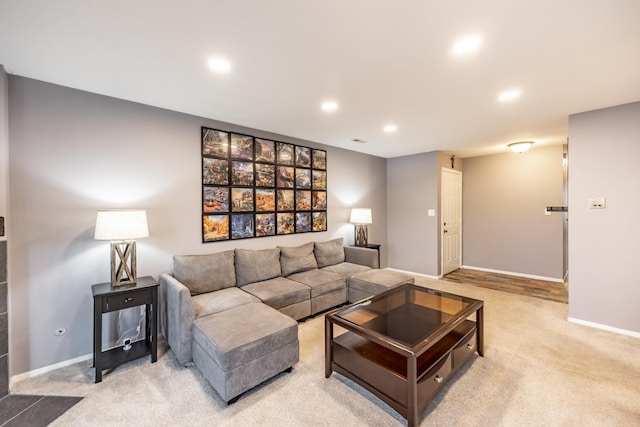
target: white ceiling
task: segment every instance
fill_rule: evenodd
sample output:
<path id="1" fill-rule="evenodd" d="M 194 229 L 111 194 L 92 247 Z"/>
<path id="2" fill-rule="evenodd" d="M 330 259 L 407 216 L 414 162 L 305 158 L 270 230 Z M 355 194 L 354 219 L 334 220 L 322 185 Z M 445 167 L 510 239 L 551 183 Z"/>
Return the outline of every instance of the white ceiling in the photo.
<path id="1" fill-rule="evenodd" d="M 122 0 L 0 0 L 0 61 L 10 73 L 124 99 L 386 157 L 441 150 L 465 157 L 506 151 L 506 144 L 523 139 L 536 141 L 535 147 L 566 142 L 569 114 L 640 100 L 640 0 L 427 0 L 405 1 L 373 0 L 190 0 L 186 1 Z M 463 58 L 452 54 L 453 42 L 470 33 L 483 37 L 479 50 Z M 223 55 L 233 64 L 228 75 L 215 75 L 207 66 L 208 59 Z M 501 90 L 520 88 L 522 97 L 507 104 L 496 100 Z M 330 98 L 340 105 L 334 113 L 323 112 L 319 105 Z M 383 133 L 382 126 L 394 122 L 399 128 L 394 134 Z M 355 138 L 369 141 L 363 144 L 351 142 Z"/>

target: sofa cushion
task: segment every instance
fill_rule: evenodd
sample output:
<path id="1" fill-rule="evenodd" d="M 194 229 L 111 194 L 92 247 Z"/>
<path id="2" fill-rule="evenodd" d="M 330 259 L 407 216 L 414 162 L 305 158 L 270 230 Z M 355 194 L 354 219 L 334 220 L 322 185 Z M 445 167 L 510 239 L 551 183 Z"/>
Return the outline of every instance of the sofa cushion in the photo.
<path id="1" fill-rule="evenodd" d="M 345 257 L 342 238 L 339 238 L 324 242 L 315 242 L 314 251 L 318 266 L 320 268 L 337 264 L 345 261 Z"/>
<path id="2" fill-rule="evenodd" d="M 174 262 L 173 275 L 176 279 L 187 287 L 192 295 L 196 295 L 214 291 L 235 286 L 236 282 L 236 276 L 234 266 L 234 251 L 230 250 L 225 252 L 203 255 L 177 255 L 173 257 Z"/>
<path id="3" fill-rule="evenodd" d="M 329 266 L 322 269 L 335 273 L 336 273 L 348 279 L 356 274 L 371 270 L 370 267 L 360 265 L 347 262 L 343 262 L 338 264 Z"/>
<path id="4" fill-rule="evenodd" d="M 234 286 L 234 287 L 223 289 L 215 292 L 211 292 L 198 295 L 192 297 L 192 301 L 194 306 L 196 318 L 197 318 L 227 310 L 232 308 L 251 303 L 260 302 L 258 298 L 246 292 L 239 288 Z"/>
<path id="5" fill-rule="evenodd" d="M 235 262 L 236 282 L 238 286 L 243 286 L 250 283 L 258 282 L 274 278 L 281 275 L 280 256 L 280 248 L 256 250 L 235 249 Z"/>
<path id="6" fill-rule="evenodd" d="M 218 364 L 222 370 L 229 371 L 233 369 L 271 353 L 291 343 L 298 343 L 298 326 L 296 321 L 261 303 L 252 303 L 194 320 L 193 338 Z"/>
<path id="7" fill-rule="evenodd" d="M 294 304 L 308 300 L 310 300 L 310 288 L 298 282 L 293 281 L 283 277 L 278 277 L 266 281 L 258 282 L 245 285 L 242 289 L 257 297 L 263 302 L 273 308 L 278 309 Z"/>
<path id="8" fill-rule="evenodd" d="M 283 276 L 288 276 L 295 273 L 311 270 L 319 268 L 318 267 L 314 254 L 314 245 L 313 241 L 308 243 L 297 247 L 280 247 L 280 261 L 282 273 Z"/>
<path id="9" fill-rule="evenodd" d="M 388 269 L 378 270 L 380 269 L 372 269 L 352 276 L 349 281 L 349 285 L 350 289 L 361 291 L 370 295 L 375 295 L 392 288 L 406 283 L 413 284 L 415 280 L 411 275 L 404 273 Z"/>
<path id="10" fill-rule="evenodd" d="M 318 296 L 340 289 L 346 288 L 346 280 L 342 275 L 325 270 L 316 269 L 298 273 L 288 276 L 288 279 L 293 280 L 308 286 L 311 288 L 311 298 L 315 298 Z"/>

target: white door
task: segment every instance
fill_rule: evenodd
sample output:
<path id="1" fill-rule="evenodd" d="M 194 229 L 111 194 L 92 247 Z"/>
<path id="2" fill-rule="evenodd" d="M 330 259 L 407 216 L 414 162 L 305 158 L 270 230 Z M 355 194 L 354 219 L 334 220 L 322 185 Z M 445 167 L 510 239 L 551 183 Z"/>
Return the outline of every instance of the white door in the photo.
<path id="1" fill-rule="evenodd" d="M 441 220 L 442 246 L 441 250 L 442 268 L 442 274 L 445 275 L 461 267 L 462 241 L 462 173 L 455 170 L 442 168 L 441 191 Z"/>

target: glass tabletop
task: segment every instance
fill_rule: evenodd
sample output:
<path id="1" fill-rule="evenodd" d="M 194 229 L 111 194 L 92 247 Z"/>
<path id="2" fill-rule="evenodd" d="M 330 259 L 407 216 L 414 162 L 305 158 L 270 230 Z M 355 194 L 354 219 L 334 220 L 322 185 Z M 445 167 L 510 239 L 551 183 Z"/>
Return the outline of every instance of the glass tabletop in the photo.
<path id="1" fill-rule="evenodd" d="M 376 332 L 410 348 L 414 347 L 427 338 L 442 326 L 463 314 L 470 306 L 479 301 L 465 297 L 413 285 L 404 285 L 389 291 L 348 307 L 333 314 L 335 316 L 368 330 Z"/>

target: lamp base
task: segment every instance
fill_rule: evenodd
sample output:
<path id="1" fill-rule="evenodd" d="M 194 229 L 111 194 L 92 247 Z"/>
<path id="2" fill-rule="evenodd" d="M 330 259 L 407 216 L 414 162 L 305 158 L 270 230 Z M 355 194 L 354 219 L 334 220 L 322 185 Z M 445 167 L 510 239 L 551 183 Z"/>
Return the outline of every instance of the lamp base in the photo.
<path id="1" fill-rule="evenodd" d="M 357 224 L 356 223 L 354 233 L 355 231 L 355 246 L 367 246 L 368 242 L 368 230 L 366 225 Z"/>
<path id="2" fill-rule="evenodd" d="M 136 274 L 136 241 L 119 241 L 117 242 L 111 242 L 111 278 L 112 286 L 120 286 L 132 284 L 135 284 L 137 279 Z"/>

